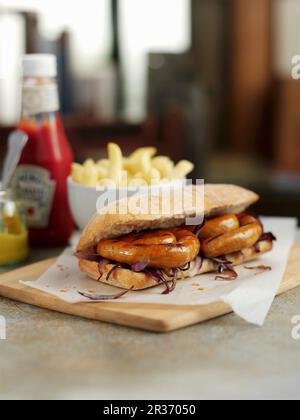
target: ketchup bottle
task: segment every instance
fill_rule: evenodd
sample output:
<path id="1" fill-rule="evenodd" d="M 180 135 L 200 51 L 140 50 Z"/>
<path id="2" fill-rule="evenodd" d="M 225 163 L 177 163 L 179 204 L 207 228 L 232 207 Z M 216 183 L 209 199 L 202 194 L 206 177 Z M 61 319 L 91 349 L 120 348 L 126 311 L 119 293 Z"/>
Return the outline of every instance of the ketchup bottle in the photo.
<path id="1" fill-rule="evenodd" d="M 23 62 L 22 115 L 18 128 L 28 134 L 29 140 L 23 151 L 20 161 L 13 180 L 13 187 L 17 196 L 21 201 L 26 210 L 30 245 L 37 246 L 58 246 L 67 244 L 74 229 L 73 223 L 69 208 L 67 194 L 67 178 L 70 174 L 73 159 L 72 152 L 64 131 L 59 111 L 58 87 L 56 82 L 57 72 L 57 66 L 56 57 L 52 55 L 33 55 L 24 55 Z"/>

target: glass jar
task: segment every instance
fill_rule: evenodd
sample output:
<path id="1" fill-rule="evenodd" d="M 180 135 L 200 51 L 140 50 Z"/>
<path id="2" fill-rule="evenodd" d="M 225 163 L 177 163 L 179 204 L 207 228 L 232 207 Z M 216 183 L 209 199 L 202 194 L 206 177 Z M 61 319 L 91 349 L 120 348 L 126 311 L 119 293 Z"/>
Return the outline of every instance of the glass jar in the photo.
<path id="1" fill-rule="evenodd" d="M 26 226 L 25 219 L 21 203 L 15 200 L 10 190 L 6 191 L 0 191 L 0 266 L 6 266 L 17 265 L 24 261 L 28 256 L 28 234 Z"/>

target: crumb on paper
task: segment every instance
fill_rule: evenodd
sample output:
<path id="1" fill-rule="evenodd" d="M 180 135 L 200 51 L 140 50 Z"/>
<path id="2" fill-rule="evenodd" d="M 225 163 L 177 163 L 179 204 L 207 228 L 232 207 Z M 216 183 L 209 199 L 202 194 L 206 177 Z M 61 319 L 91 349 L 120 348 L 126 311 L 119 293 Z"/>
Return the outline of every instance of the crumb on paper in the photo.
<path id="1" fill-rule="evenodd" d="M 61 271 L 66 271 L 70 269 L 69 267 L 61 264 L 57 264 L 57 268 Z"/>
<path id="2" fill-rule="evenodd" d="M 72 286 L 68 285 L 66 285 L 59 291 L 62 293 L 66 293 L 71 290 Z"/>
<path id="3" fill-rule="evenodd" d="M 204 288 L 198 288 L 197 290 L 201 292 L 205 290 Z"/>
<path id="4" fill-rule="evenodd" d="M 197 287 L 201 285 L 198 283 L 193 283 L 192 286 Z"/>

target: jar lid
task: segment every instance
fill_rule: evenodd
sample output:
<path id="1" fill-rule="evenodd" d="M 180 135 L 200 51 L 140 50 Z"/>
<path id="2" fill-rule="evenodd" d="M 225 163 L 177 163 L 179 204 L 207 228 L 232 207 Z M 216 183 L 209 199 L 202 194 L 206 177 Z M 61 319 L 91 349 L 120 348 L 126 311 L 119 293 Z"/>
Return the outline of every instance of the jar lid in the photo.
<path id="1" fill-rule="evenodd" d="M 23 56 L 22 62 L 23 70 L 23 77 L 57 77 L 57 59 L 55 55 L 49 54 L 29 54 Z"/>

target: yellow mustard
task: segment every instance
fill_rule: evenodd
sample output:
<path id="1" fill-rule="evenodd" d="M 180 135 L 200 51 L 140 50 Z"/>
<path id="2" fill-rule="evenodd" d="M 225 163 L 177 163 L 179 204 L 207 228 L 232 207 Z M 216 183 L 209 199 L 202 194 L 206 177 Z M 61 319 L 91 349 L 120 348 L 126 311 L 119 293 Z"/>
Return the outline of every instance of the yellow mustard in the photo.
<path id="1" fill-rule="evenodd" d="M 15 202 L 9 192 L 0 192 L 0 265 L 4 266 L 7 265 L 15 265 L 25 260 L 28 256 L 28 234 L 21 211 L 20 204 Z"/>

